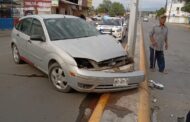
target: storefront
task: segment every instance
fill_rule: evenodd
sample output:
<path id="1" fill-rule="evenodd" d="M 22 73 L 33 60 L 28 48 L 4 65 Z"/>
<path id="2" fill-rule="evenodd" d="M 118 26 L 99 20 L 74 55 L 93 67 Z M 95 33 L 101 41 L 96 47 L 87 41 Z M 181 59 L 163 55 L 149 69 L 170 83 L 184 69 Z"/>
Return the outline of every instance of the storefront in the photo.
<path id="1" fill-rule="evenodd" d="M 51 0 L 24 0 L 24 11 L 25 15 L 32 14 L 51 14 Z"/>
<path id="2" fill-rule="evenodd" d="M 18 19 L 19 18 L 21 13 L 20 11 L 21 5 L 18 3 L 12 0 L 0 0 L 0 30 L 8 29 L 12 29 L 15 24 L 17 23 Z"/>
<path id="3" fill-rule="evenodd" d="M 73 2 L 72 2 L 65 0 L 60 0 L 58 4 L 59 5 L 53 5 L 52 3 L 52 14 L 56 14 L 71 15 L 79 15 L 77 14 L 79 9 L 79 5 Z"/>

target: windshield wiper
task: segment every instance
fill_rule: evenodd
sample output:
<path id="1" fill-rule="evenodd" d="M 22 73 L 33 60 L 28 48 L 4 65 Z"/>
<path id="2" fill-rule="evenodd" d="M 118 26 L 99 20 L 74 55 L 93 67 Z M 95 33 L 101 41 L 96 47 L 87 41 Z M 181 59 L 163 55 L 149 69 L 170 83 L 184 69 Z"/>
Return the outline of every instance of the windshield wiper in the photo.
<path id="1" fill-rule="evenodd" d="M 54 38 L 56 39 L 52 39 L 52 41 L 56 41 L 61 40 L 72 39 L 70 38 Z"/>

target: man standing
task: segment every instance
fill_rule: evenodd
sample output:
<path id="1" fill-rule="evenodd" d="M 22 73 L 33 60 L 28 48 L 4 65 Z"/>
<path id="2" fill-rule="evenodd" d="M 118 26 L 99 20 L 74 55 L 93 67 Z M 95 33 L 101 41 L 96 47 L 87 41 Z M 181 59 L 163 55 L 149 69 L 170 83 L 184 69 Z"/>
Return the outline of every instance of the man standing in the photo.
<path id="1" fill-rule="evenodd" d="M 150 35 L 150 42 L 151 40 L 150 49 L 150 69 L 155 70 L 155 64 L 157 60 L 158 69 L 159 67 L 159 72 L 166 74 L 168 73 L 165 71 L 165 67 L 164 50 L 164 45 L 166 50 L 168 49 L 168 43 L 167 39 L 168 33 L 168 29 L 165 24 L 166 19 L 166 15 L 161 15 L 159 18 L 159 25 L 153 26 L 152 30 L 151 31 L 149 37 Z"/>

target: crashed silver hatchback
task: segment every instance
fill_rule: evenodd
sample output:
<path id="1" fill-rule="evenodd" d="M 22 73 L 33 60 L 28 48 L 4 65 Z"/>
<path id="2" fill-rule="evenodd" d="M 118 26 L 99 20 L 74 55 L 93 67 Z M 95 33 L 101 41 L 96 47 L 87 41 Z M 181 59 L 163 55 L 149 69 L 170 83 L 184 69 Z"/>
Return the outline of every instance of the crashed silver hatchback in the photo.
<path id="1" fill-rule="evenodd" d="M 50 80 L 55 88 L 59 91 L 64 92 L 69 92 L 73 89 L 83 92 L 102 92 L 117 91 L 129 89 L 138 87 L 139 83 L 144 80 L 144 75 L 142 71 L 127 72 L 127 66 L 130 61 L 125 50 L 123 48 L 121 44 L 115 40 L 112 36 L 108 35 L 101 35 L 97 32 L 96 28 L 92 26 L 83 20 L 77 17 L 72 16 L 58 15 L 30 15 L 20 19 L 19 23 L 15 27 L 12 32 L 12 39 L 11 44 L 14 61 L 18 64 L 23 62 L 23 61 L 33 65 L 48 75 Z"/>

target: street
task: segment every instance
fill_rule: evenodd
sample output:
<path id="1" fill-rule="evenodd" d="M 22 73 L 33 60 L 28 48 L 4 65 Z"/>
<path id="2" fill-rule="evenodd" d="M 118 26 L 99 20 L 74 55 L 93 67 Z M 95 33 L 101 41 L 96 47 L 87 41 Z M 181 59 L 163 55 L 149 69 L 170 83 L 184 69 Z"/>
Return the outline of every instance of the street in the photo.
<path id="1" fill-rule="evenodd" d="M 0 122 L 37 122 L 35 121 L 43 122 L 50 122 L 54 121 L 59 122 L 79 122 L 85 120 L 83 114 L 85 108 L 83 108 L 81 112 L 81 106 L 85 107 L 84 103 L 90 105 L 91 107 L 95 105 L 96 100 L 98 99 L 98 95 L 94 94 L 90 94 L 88 101 L 87 99 L 89 94 L 85 93 L 81 93 L 74 91 L 71 93 L 61 93 L 55 90 L 45 74 L 33 67 L 27 64 L 16 65 L 13 61 L 10 46 L 10 34 L 4 34 L 0 36 L 0 83 L 1 81 L 0 90 Z M 190 42 L 188 41 L 190 37 L 190 29 L 185 26 L 171 24 L 167 24 L 169 31 L 169 47 L 168 51 L 165 51 L 166 68 L 170 74 L 165 75 L 158 72 L 149 72 L 149 79 L 151 79 L 161 83 L 165 86 L 163 90 L 152 89 L 151 92 L 152 110 L 156 117 L 155 119 L 159 122 L 176 122 L 178 118 L 185 117 L 187 113 L 190 109 L 190 91 L 189 93 L 190 84 L 189 80 L 190 68 L 189 62 L 190 62 L 189 48 Z M 112 104 L 119 100 L 123 98 L 120 104 L 123 104 L 123 108 L 117 109 L 122 114 L 124 106 L 129 108 L 125 108 L 128 112 L 130 108 L 134 108 L 136 112 L 137 102 L 133 103 L 133 101 L 138 101 L 138 94 L 134 94 L 132 89 L 131 93 L 127 91 L 123 92 L 119 92 L 112 94 L 112 95 L 106 109 L 111 116 L 109 109 L 117 108 L 116 106 L 112 107 Z M 143 22 L 144 35 L 146 48 L 147 58 L 149 60 L 149 40 L 148 35 L 151 28 L 158 21 L 152 20 L 148 22 Z M 126 40 L 123 42 L 123 46 L 125 46 Z M 137 53 L 140 49 L 136 49 Z M 105 121 L 105 118 L 101 119 Z M 126 100 L 128 104 L 125 103 Z M 106 112 L 103 113 L 106 115 Z M 113 119 L 117 117 L 113 117 Z"/>
<path id="2" fill-rule="evenodd" d="M 161 83 L 165 86 L 163 90 L 152 90 L 152 101 L 154 101 L 152 105 L 152 106 L 155 111 L 154 111 L 157 116 L 157 121 L 160 122 L 176 122 L 178 118 L 184 117 L 184 119 L 187 113 L 190 109 L 190 89 L 189 91 L 190 85 L 190 76 L 189 78 L 190 72 L 190 54 L 189 56 L 190 48 L 189 49 L 190 41 L 189 43 L 190 35 L 190 29 L 187 27 L 179 25 L 170 24 L 166 24 L 169 30 L 168 40 L 169 42 L 169 47 L 168 51 L 165 51 L 166 69 L 166 71 L 167 69 L 169 74 L 165 75 L 158 72 L 159 71 L 153 72 L 149 72 L 149 79 L 151 79 Z M 144 31 L 145 39 L 145 43 L 147 50 L 147 58 L 149 61 L 149 40 L 148 36 L 149 32 L 152 29 L 150 28 L 158 22 L 154 20 L 152 20 L 148 22 L 143 22 Z"/>
<path id="3" fill-rule="evenodd" d="M 85 98 L 87 94 L 83 93 L 76 92 L 70 93 L 63 93 L 56 91 L 53 87 L 51 83 L 45 75 L 41 72 L 33 67 L 27 64 L 16 65 L 13 61 L 11 53 L 10 42 L 10 37 L 6 36 L 2 36 L 4 37 L 0 37 L 0 93 L 0 122 L 64 122 L 72 122 L 76 121 L 79 114 L 79 108 L 81 103 Z"/>

